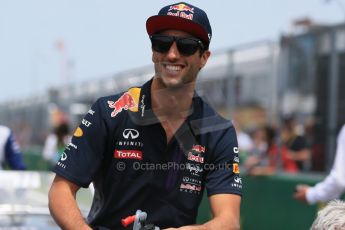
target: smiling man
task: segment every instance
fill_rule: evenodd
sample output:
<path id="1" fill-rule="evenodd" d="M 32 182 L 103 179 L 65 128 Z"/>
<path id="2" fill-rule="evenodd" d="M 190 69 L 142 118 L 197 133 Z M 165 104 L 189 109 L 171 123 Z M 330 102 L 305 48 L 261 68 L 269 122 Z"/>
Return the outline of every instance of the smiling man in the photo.
<path id="1" fill-rule="evenodd" d="M 100 98 L 94 104 L 76 131 L 71 144 L 67 146 L 64 154 L 55 167 L 56 176 L 49 193 L 49 206 L 53 217 L 63 229 L 88 229 L 92 228 L 127 229 L 121 225 L 121 218 L 134 214 L 139 209 L 148 212 L 147 223 L 152 223 L 162 229 L 182 229 L 186 230 L 209 229 L 240 229 L 239 223 L 242 182 L 239 176 L 238 164 L 239 164 L 237 140 L 235 130 L 231 122 L 222 118 L 195 93 L 195 85 L 199 71 L 205 66 L 210 55 L 209 46 L 212 36 L 212 32 L 207 15 L 203 10 L 189 4 L 181 2 L 163 7 L 158 14 L 149 18 L 145 23 L 152 47 L 152 60 L 154 64 L 155 76 L 141 87 L 135 87 L 119 94 Z M 89 215 L 85 221 L 80 214 L 75 199 L 76 194 L 80 187 L 88 187 L 91 182 L 95 185 L 95 194 Z M 207 191 L 213 218 L 204 224 L 196 225 L 197 211 L 205 189 Z"/>

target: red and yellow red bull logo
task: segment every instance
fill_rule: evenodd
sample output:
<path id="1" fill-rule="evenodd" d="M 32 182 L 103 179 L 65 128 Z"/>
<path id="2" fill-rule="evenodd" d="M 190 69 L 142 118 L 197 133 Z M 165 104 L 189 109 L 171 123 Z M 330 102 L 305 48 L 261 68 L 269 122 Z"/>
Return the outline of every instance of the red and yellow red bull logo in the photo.
<path id="1" fill-rule="evenodd" d="M 194 14 L 194 8 L 192 8 L 187 5 L 180 3 L 182 4 L 179 4 L 171 6 L 170 7 L 168 11 L 174 10 L 181 11 L 186 11 Z"/>
<path id="2" fill-rule="evenodd" d="M 204 153 L 206 149 L 205 148 L 204 146 L 200 145 L 193 145 L 192 150 L 198 153 Z"/>
<path id="3" fill-rule="evenodd" d="M 188 154 L 188 160 L 200 163 L 203 163 L 204 161 L 204 157 L 198 156 L 193 155 L 190 151 Z"/>
<path id="4" fill-rule="evenodd" d="M 114 102 L 115 101 L 107 101 L 109 108 L 110 108 L 114 109 L 111 114 L 111 117 L 114 117 L 119 113 L 124 110 L 129 110 L 135 112 L 139 111 L 138 110 L 138 104 L 140 93 L 140 88 L 132 88 L 130 89 L 122 95 L 121 95 L 119 99 Z"/>
<path id="5" fill-rule="evenodd" d="M 169 8 L 167 15 L 181 17 L 186 19 L 193 20 L 194 10 L 194 8 L 189 7 L 189 6 L 182 3 L 180 4 L 174 5 Z M 172 11 L 177 11 L 175 12 L 170 12 Z"/>

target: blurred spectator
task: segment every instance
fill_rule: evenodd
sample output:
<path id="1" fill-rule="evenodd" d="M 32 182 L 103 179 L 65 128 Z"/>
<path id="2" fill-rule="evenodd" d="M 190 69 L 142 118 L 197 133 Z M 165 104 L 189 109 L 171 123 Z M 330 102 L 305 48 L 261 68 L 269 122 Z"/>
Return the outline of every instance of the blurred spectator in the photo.
<path id="1" fill-rule="evenodd" d="M 345 202 L 338 200 L 334 200 L 330 202 L 329 202 L 325 207 L 318 212 L 317 217 L 314 221 L 312 225 L 311 230 L 344 230 L 345 228 Z"/>
<path id="2" fill-rule="evenodd" d="M 310 187 L 306 185 L 297 185 L 296 190 L 297 190 L 294 196 L 297 199 L 306 202 L 310 204 L 314 204 L 320 201 L 328 201 L 339 197 L 345 190 L 345 124 L 341 130 L 338 136 L 337 141 L 337 147 L 335 159 L 332 170 L 328 176 L 321 182 L 317 184 L 313 187 Z"/>
<path id="3" fill-rule="evenodd" d="M 21 121 L 16 128 L 12 129 L 13 132 L 16 133 L 16 140 L 19 145 L 21 148 L 22 149 L 26 149 L 30 146 L 32 138 L 32 129 L 30 125 L 25 121 Z"/>
<path id="4" fill-rule="evenodd" d="M 246 169 L 247 174 L 252 175 L 270 175 L 275 173 L 277 165 L 278 157 L 278 148 L 274 141 L 275 139 L 275 132 L 272 128 L 268 126 L 263 126 L 265 127 L 261 127 L 254 131 L 253 136 L 253 148 L 250 155 L 244 163 L 245 171 Z"/>
<path id="5" fill-rule="evenodd" d="M 284 171 L 291 172 L 305 171 L 309 168 L 310 162 L 310 150 L 308 146 L 305 138 L 296 131 L 296 125 L 294 117 L 289 117 L 284 120 L 281 135 L 281 151 Z"/>
<path id="6" fill-rule="evenodd" d="M 236 131 L 238 144 L 239 152 L 240 162 L 245 162 L 249 154 L 252 150 L 253 146 L 253 142 L 250 136 L 246 133 L 245 133 L 237 122 L 233 120 L 233 123 Z"/>
<path id="7" fill-rule="evenodd" d="M 323 142 L 324 138 L 320 133 L 316 133 L 316 130 L 320 130 L 319 126 L 320 126 L 313 117 L 309 117 L 305 119 L 304 124 L 304 135 L 306 139 L 307 143 L 310 148 L 311 153 L 310 168 L 311 171 L 324 171 L 325 154 L 324 140 Z"/>
<path id="8" fill-rule="evenodd" d="M 71 138 L 69 128 L 69 124 L 65 121 L 55 127 L 52 133 L 48 135 L 45 141 L 44 147 L 43 150 L 43 158 L 52 164 L 51 165 L 53 167 L 60 158 L 67 144 L 70 142 Z"/>
<path id="9" fill-rule="evenodd" d="M 304 124 L 304 136 L 306 140 L 306 142 L 308 146 L 312 146 L 314 144 L 315 140 L 315 120 L 311 117 L 309 117 L 305 119 Z"/>
<path id="10" fill-rule="evenodd" d="M 15 170 L 24 170 L 26 169 L 19 146 L 12 132 L 8 127 L 0 125 L 0 169 L 2 169 L 2 167 L 6 165 L 12 169 Z"/>

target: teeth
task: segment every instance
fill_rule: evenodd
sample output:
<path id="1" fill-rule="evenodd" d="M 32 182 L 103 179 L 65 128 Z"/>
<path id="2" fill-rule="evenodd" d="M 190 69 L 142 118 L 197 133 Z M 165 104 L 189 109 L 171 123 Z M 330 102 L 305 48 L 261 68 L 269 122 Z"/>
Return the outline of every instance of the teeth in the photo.
<path id="1" fill-rule="evenodd" d="M 167 64 L 166 69 L 173 71 L 177 71 L 181 70 L 181 67 L 180 66 L 172 65 L 168 65 Z"/>

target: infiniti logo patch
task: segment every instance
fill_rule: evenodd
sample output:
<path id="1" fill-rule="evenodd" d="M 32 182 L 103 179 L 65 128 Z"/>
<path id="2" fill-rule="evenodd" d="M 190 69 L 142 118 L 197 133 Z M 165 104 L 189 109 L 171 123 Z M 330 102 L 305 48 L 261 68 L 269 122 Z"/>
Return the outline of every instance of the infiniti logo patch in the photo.
<path id="1" fill-rule="evenodd" d="M 139 137 L 139 132 L 137 130 L 133 129 L 125 129 L 123 132 L 123 137 L 126 139 L 135 139 Z"/>

